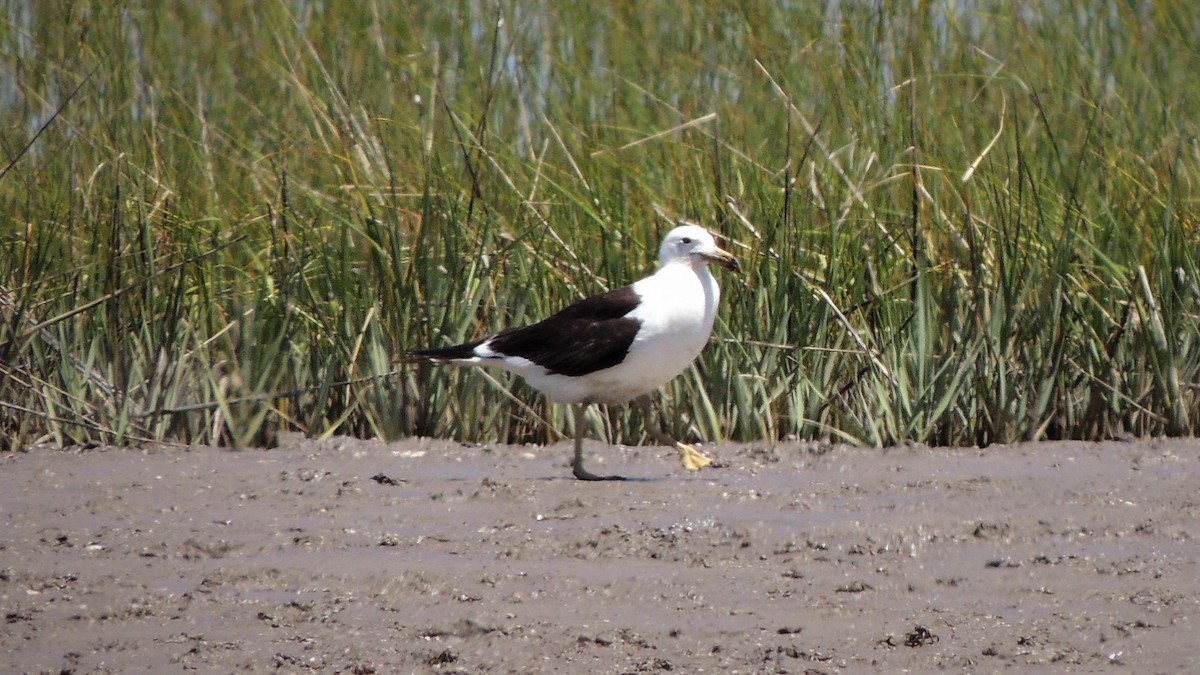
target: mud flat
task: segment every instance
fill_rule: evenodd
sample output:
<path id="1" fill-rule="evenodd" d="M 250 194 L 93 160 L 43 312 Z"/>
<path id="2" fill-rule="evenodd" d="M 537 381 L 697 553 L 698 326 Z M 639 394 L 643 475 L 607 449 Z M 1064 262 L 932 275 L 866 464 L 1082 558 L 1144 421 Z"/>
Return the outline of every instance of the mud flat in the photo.
<path id="1" fill-rule="evenodd" d="M 591 468 L 641 477 L 624 483 L 584 484 L 569 478 L 568 447 L 477 446 L 423 439 L 389 443 L 338 438 L 321 442 L 292 437 L 270 451 L 190 447 L 29 451 L 0 456 L 0 594 L 5 618 L 0 640 L 6 672 L 126 673 L 135 671 L 416 673 L 649 672 L 771 673 L 898 672 L 1186 672 L 1200 667 L 1200 442 L 1192 439 L 1097 443 L 1042 443 L 972 449 L 909 447 L 884 450 L 802 444 L 708 446 L 724 466 L 697 474 L 684 473 L 667 449 L 589 446 Z"/>

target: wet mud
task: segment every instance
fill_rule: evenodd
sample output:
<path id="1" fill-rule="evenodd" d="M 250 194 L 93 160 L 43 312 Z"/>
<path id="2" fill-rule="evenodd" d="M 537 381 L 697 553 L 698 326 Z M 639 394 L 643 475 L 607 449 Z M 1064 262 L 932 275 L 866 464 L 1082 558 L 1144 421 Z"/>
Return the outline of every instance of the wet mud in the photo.
<path id="1" fill-rule="evenodd" d="M 346 439 L 315 441 L 295 436 L 271 451 L 165 447 L 22 452 L 0 456 L 0 593 L 5 621 L 0 636 L 6 672 L 126 673 L 136 671 L 414 673 L 568 673 L 1107 672 L 1176 673 L 1200 668 L 1200 442 L 1193 440 L 1029 444 L 972 449 L 907 447 L 882 450 L 808 444 L 707 446 L 723 466 L 692 475 L 682 470 L 668 448 L 588 445 L 590 469 L 639 477 L 623 483 L 583 483 L 570 479 L 569 447 L 481 446 L 423 439 L 389 443 Z"/>

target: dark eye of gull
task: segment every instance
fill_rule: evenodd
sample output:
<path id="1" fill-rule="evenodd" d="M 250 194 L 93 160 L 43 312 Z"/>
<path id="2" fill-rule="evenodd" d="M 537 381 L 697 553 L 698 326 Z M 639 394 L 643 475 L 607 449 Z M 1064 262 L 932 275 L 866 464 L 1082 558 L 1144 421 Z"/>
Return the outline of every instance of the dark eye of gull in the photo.
<path id="1" fill-rule="evenodd" d="M 687 237 L 685 237 L 681 239 L 681 243 L 685 244 L 689 244 L 692 243 L 692 239 Z"/>

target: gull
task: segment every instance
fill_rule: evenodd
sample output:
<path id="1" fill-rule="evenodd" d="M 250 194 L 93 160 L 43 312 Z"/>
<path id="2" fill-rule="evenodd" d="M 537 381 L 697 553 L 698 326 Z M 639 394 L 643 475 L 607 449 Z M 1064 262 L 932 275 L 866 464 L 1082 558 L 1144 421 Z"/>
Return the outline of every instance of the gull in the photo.
<path id="1" fill-rule="evenodd" d="M 734 255 L 718 247 L 711 233 L 699 225 L 685 224 L 670 229 L 659 248 L 658 271 L 627 286 L 581 300 L 537 323 L 513 328 L 461 345 L 409 351 L 412 358 L 460 366 L 495 367 L 515 373 L 553 402 L 572 406 L 575 431 L 572 470 L 579 480 L 625 480 L 622 476 L 593 474 L 583 467 L 584 414 L 590 404 L 614 404 L 634 400 L 642 412 L 647 433 L 657 441 L 677 450 L 686 469 L 695 471 L 712 463 L 710 459 L 688 444 L 677 441 L 658 427 L 652 416 L 650 394 L 683 372 L 698 356 L 711 336 L 721 291 L 708 266 L 714 263 L 739 274 L 742 270 Z"/>

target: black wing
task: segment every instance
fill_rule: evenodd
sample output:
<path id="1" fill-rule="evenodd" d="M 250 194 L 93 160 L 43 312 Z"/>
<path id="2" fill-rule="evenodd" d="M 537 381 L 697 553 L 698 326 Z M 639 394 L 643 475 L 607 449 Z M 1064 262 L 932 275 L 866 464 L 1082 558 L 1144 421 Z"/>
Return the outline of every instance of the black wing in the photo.
<path id="1" fill-rule="evenodd" d="M 550 372 L 570 376 L 581 376 L 619 364 L 627 355 L 641 324 L 639 320 L 626 317 L 640 303 L 639 297 L 630 286 L 584 299 L 533 325 L 503 331 L 489 340 L 489 348 L 506 355 L 523 357 L 541 366 Z"/>
<path id="2" fill-rule="evenodd" d="M 448 347 L 419 349 L 409 351 L 408 355 L 423 357 L 441 361 L 469 359 L 475 356 L 474 349 L 483 341 L 477 340 L 472 342 Z"/>

